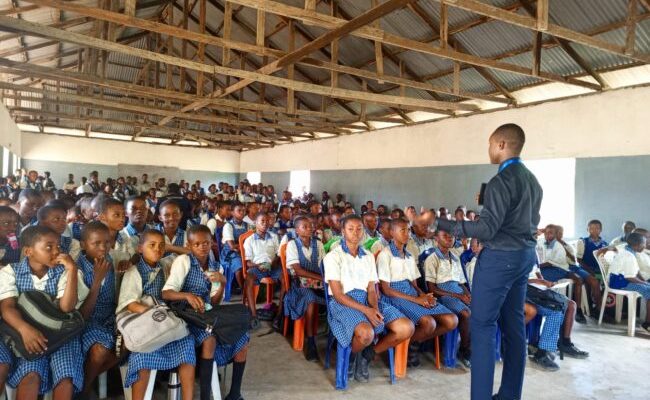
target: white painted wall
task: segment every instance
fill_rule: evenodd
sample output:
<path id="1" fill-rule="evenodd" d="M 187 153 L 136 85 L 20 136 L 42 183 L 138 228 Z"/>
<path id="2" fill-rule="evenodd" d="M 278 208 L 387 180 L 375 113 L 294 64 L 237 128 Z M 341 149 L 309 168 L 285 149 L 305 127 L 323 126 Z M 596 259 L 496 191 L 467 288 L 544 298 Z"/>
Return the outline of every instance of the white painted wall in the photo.
<path id="1" fill-rule="evenodd" d="M 5 147 L 18 156 L 22 156 L 21 149 L 21 137 L 20 131 L 14 122 L 5 106 L 0 102 L 0 145 Z"/>
<path id="2" fill-rule="evenodd" d="M 523 127 L 528 135 L 523 157 L 530 159 L 585 157 L 602 157 L 650 154 L 650 87 L 639 87 L 619 90 L 514 109 L 449 119 L 407 127 L 399 127 L 323 140 L 304 142 L 241 153 L 240 172 L 256 171 L 269 172 L 307 169 L 314 170 L 390 168 L 478 164 L 488 163 L 487 152 L 488 135 L 499 125 L 510 122 L 516 123 Z"/>
<path id="3" fill-rule="evenodd" d="M 185 170 L 231 172 L 239 172 L 240 153 L 232 151 L 141 143 L 124 141 L 106 140 L 68 136 L 51 135 L 22 132 L 22 158 L 27 159 L 79 163 L 113 165 L 122 164 L 131 164 L 175 167 Z"/>

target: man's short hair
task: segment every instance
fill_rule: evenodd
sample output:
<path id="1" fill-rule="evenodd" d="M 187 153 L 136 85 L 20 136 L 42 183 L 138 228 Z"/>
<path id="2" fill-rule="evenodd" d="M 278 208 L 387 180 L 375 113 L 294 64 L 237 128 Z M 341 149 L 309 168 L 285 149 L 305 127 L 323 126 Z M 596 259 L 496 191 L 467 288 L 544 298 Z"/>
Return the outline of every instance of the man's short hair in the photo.
<path id="1" fill-rule="evenodd" d="M 493 135 L 498 135 L 498 137 L 507 142 L 511 145 L 513 149 L 518 155 L 522 150 L 525 143 L 525 134 L 523 129 L 518 125 L 513 123 L 509 123 L 500 126 L 494 131 Z"/>

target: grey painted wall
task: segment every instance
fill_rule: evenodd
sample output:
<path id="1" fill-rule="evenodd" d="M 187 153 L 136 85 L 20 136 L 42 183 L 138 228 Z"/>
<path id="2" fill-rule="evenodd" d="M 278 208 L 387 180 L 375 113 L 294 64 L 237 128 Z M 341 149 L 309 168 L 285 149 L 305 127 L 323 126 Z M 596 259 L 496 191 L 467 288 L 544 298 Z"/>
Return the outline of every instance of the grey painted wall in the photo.
<path id="1" fill-rule="evenodd" d="M 131 175 L 140 178 L 143 173 L 148 173 L 151 181 L 159 177 L 166 177 L 168 182 L 177 182 L 182 179 L 186 179 L 193 183 L 197 179 L 202 181 L 202 186 L 206 188 L 209 184 L 224 181 L 234 185 L 237 181 L 239 173 L 227 173 L 216 171 L 206 171 L 186 170 L 169 167 L 123 164 L 113 165 L 107 165 L 61 162 L 45 161 L 29 159 L 23 159 L 22 164 L 27 169 L 33 169 L 41 173 L 45 171 L 50 171 L 55 184 L 60 187 L 66 182 L 68 173 L 73 173 L 75 176 L 75 180 L 78 184 L 82 176 L 88 176 L 88 173 L 94 170 L 98 171 L 99 175 L 102 180 L 108 177 L 116 178 L 120 176 L 124 176 Z"/>

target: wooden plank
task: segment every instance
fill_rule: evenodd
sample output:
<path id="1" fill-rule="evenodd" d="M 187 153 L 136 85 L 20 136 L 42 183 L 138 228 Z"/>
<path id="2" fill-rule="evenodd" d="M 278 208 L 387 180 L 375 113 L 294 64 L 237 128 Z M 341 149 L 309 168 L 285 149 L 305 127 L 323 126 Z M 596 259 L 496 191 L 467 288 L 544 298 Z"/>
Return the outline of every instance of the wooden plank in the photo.
<path id="1" fill-rule="evenodd" d="M 382 50 L 382 46 L 381 42 L 375 40 L 374 45 L 375 49 L 376 65 L 376 72 L 379 77 L 382 77 L 384 74 L 384 66 Z M 382 80 L 378 80 L 379 85 L 384 83 L 384 81 Z"/>
<path id="2" fill-rule="evenodd" d="M 229 1 L 225 1 L 225 7 L 223 29 L 223 39 L 229 40 L 231 35 L 232 23 L 232 3 Z M 223 46 L 222 61 L 222 65 L 227 67 L 230 63 L 231 59 L 231 54 L 228 47 Z M 201 0 L 204 4 L 205 4 L 205 0 Z"/>
<path id="3" fill-rule="evenodd" d="M 454 64 L 453 86 L 453 90 L 454 94 L 459 94 L 460 92 L 460 63 L 456 62 Z"/>
<path id="4" fill-rule="evenodd" d="M 207 11 L 206 0 L 199 0 L 199 29 L 200 33 L 205 33 L 206 25 L 206 15 Z M 203 96 L 204 82 L 204 75 L 202 71 L 199 71 L 197 76 L 196 85 L 196 93 L 198 97 Z M 199 62 L 203 63 L 205 60 L 205 43 L 199 43 L 198 48 L 197 54 Z M 229 56 L 229 52 L 224 47 L 224 57 L 227 53 Z M 230 33 L 228 28 L 228 30 L 228 36 Z M 224 66 L 228 64 L 224 62 Z"/>
<path id="5" fill-rule="evenodd" d="M 315 11 L 316 9 L 316 0 L 305 0 L 304 9 L 308 11 Z"/>
<path id="6" fill-rule="evenodd" d="M 14 6 L 0 10 L 0 15 L 11 15 L 18 14 L 34 10 L 39 8 L 40 7 L 36 5 L 32 5 L 30 6 L 18 7 L 14 7 Z"/>
<path id="7" fill-rule="evenodd" d="M 288 46 L 288 52 L 290 53 L 295 50 L 295 30 L 294 21 L 290 20 L 288 24 L 289 37 Z M 287 113 L 292 115 L 295 111 L 295 94 L 293 89 L 288 89 L 286 102 L 287 106 Z M 294 81 L 294 65 L 292 64 L 287 67 L 287 78 Z"/>
<path id="8" fill-rule="evenodd" d="M 532 72 L 534 76 L 539 76 L 541 68 L 542 43 L 542 31 L 538 31 L 534 32 L 533 57 L 533 63 Z"/>
<path id="9" fill-rule="evenodd" d="M 536 27 L 538 31 L 547 31 L 549 24 L 549 0 L 537 0 L 537 11 L 536 15 L 537 19 L 537 25 Z"/>
<path id="10" fill-rule="evenodd" d="M 626 23 L 626 38 L 624 50 L 625 54 L 632 56 L 635 52 L 635 39 L 636 35 L 637 15 L 637 0 L 628 0 L 627 14 Z"/>
<path id="11" fill-rule="evenodd" d="M 439 29 L 440 33 L 440 47 L 444 49 L 447 48 L 448 43 L 449 29 L 448 14 L 448 10 L 447 6 L 444 1 L 440 1 L 440 25 Z"/>
<path id="12" fill-rule="evenodd" d="M 262 10 L 257 10 L 256 31 L 256 45 L 263 47 L 265 46 L 265 19 L 266 13 Z"/>

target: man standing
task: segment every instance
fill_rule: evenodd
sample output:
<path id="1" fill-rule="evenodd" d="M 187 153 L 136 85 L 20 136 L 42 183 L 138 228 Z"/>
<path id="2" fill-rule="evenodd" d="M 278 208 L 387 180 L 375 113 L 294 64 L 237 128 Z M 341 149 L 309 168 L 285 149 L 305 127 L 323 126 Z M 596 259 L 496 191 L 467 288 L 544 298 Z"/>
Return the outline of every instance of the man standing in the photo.
<path id="1" fill-rule="evenodd" d="M 513 124 L 505 124 L 496 129 L 489 139 L 489 155 L 491 164 L 499 164 L 498 173 L 488 182 L 483 195 L 483 207 L 479 221 L 452 221 L 440 219 L 437 223 L 439 227 L 452 232 L 455 236 L 477 238 L 485 245 L 478 258 L 473 279 L 470 326 L 472 344 L 471 365 L 471 400 L 521 400 L 526 357 L 526 342 L 524 318 L 524 305 L 528 275 L 536 261 L 535 244 L 535 235 L 540 218 L 539 211 L 542 199 L 542 190 L 536 178 L 524 165 L 519 157 L 525 142 L 525 134 L 520 126 Z M 495 347 L 497 320 L 503 335 L 503 369 L 501 386 L 497 394 L 492 395 L 495 359 Z"/>

